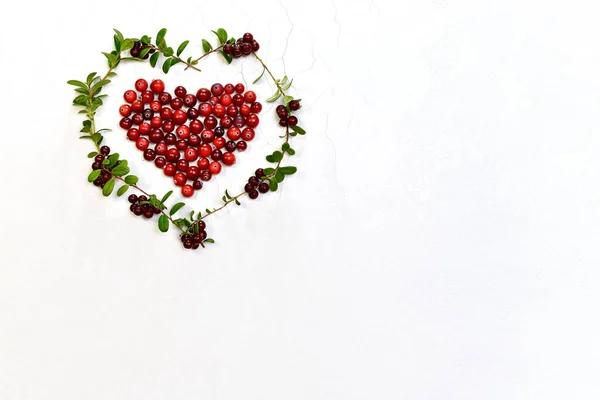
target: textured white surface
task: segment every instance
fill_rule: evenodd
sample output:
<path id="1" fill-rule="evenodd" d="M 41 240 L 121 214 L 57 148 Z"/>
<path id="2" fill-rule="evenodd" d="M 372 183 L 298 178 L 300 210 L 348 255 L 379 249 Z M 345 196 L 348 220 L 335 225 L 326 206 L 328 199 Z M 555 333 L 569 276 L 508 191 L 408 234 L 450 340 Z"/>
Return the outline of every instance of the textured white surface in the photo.
<path id="1" fill-rule="evenodd" d="M 597 399 L 600 395 L 597 372 L 600 367 L 598 307 L 600 303 L 600 132 L 597 115 L 600 108 L 600 27 L 593 1 L 351 1 L 211 2 L 15 2 L 1 12 L 0 72 L 2 107 L 0 265 L 0 400 L 175 400 L 528 399 Z M 87 181 L 89 142 L 76 140 L 81 118 L 69 107 L 73 94 L 65 81 L 105 67 L 100 52 L 110 48 L 113 26 L 129 35 L 152 34 L 165 25 L 171 43 L 192 39 L 186 54 L 199 54 L 200 40 L 221 25 L 237 36 L 250 29 L 262 44 L 261 53 L 276 75 L 290 74 L 306 106 L 298 116 L 310 134 L 294 139 L 299 174 L 285 181 L 280 192 L 209 218 L 209 229 L 217 244 L 200 253 L 183 252 L 171 232 L 165 237 L 150 223 L 131 217 L 123 200 L 102 198 Z M 164 193 L 170 184 L 136 152 L 117 127 L 118 98 L 137 76 L 158 77 L 148 66 L 124 66 L 108 93 L 113 96 L 99 116 L 100 126 L 116 128 L 105 140 L 127 157 L 150 190 Z M 216 206 L 224 188 L 235 190 L 278 141 L 272 110 L 265 108 L 259 137 L 236 165 L 194 200 L 199 207 Z M 219 81 L 253 80 L 259 68 L 251 59 L 227 68 L 216 58 L 203 65 L 203 74 L 174 68 L 166 80 L 171 89 L 179 83 L 195 88 Z M 265 80 L 256 88 L 263 101 L 271 90 Z"/>

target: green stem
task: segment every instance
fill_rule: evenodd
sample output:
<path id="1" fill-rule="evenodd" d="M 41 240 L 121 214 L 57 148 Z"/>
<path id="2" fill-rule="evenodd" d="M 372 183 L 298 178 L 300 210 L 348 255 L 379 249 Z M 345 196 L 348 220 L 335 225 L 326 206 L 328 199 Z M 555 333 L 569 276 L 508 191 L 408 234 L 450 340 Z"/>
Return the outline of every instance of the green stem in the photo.
<path id="1" fill-rule="evenodd" d="M 194 64 L 198 62 L 205 57 L 223 48 L 223 45 L 220 46 L 204 54 L 198 58 L 194 60 L 193 61 Z M 186 70 L 191 67 L 192 68 L 197 69 L 193 67 L 195 66 L 186 63 L 187 65 L 185 69 L 183 70 Z"/>

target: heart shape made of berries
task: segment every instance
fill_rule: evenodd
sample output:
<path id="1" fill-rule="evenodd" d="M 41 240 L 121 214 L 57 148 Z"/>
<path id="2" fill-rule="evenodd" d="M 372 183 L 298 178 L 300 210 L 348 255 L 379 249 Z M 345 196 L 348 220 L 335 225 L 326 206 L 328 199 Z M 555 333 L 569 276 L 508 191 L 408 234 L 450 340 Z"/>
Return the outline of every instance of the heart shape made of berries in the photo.
<path id="1" fill-rule="evenodd" d="M 247 91 L 243 84 L 225 84 L 215 83 L 209 88 L 201 88 L 194 93 L 181 86 L 177 86 L 171 94 L 165 90 L 165 83 L 159 79 L 149 82 L 142 78 L 135 81 L 135 89 L 125 91 L 124 96 L 125 104 L 120 106 L 119 112 L 122 117 L 119 124 L 127 133 L 127 138 L 135 143 L 137 149 L 144 152 L 144 160 L 151 161 L 169 177 L 173 177 L 174 184 L 180 187 L 183 197 L 190 197 L 215 175 L 219 174 L 223 166 L 232 166 L 236 161 L 235 151 L 242 152 L 248 148 L 248 142 L 255 138 L 255 129 L 260 123 L 258 115 L 263 108 L 253 91 Z"/>

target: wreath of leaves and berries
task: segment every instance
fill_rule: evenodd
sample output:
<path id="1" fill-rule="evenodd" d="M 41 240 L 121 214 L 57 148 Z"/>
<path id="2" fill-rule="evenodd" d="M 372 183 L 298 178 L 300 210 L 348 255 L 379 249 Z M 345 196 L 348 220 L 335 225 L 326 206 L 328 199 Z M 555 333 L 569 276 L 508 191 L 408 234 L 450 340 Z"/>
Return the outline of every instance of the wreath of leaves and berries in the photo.
<path id="1" fill-rule="evenodd" d="M 77 95 L 73 101 L 73 105 L 82 109 L 78 113 L 84 115 L 80 138 L 90 140 L 96 149 L 88 154 L 88 158 L 93 159 L 92 170 L 88 176 L 88 181 L 101 189 L 103 196 L 110 196 L 118 184 L 117 196 L 122 196 L 131 189 L 139 193 L 129 195 L 130 210 L 135 214 L 149 219 L 158 214 L 158 227 L 161 232 L 167 232 L 172 224 L 177 229 L 184 249 L 197 249 L 215 241 L 207 236 L 205 219 L 233 203 L 239 206 L 244 195 L 255 200 L 262 193 L 277 191 L 281 182 L 288 176 L 296 173 L 297 167 L 282 164 L 285 158 L 296 154 L 289 141 L 292 137 L 307 133 L 298 124 L 298 119 L 293 113 L 301 108 L 301 101 L 288 94 L 294 80 L 286 76 L 278 80 L 257 53 L 260 46 L 249 32 L 238 39 L 230 38 L 225 29 L 220 28 L 213 32 L 218 40 L 218 45 L 213 46 L 209 40 L 202 39 L 203 54 L 196 58 L 190 56 L 185 59 L 181 56 L 190 42 L 186 39 L 175 50 L 167 44 L 165 37 L 168 30 L 164 28 L 157 33 L 154 42 L 148 34 L 139 38 L 126 38 L 115 28 L 113 51 L 101 53 L 107 58 L 108 69 L 104 76 L 92 71 L 85 80 L 68 80 L 68 84 L 73 86 Z M 98 129 L 96 119 L 97 110 L 103 105 L 103 98 L 107 97 L 103 90 L 117 74 L 116 69 L 124 62 L 143 62 L 147 60 L 153 68 L 160 65 L 166 75 L 172 67 L 178 64 L 185 65 L 185 69 L 200 71 L 198 66 L 202 59 L 212 54 L 220 55 L 228 65 L 239 57 L 252 56 L 262 65 L 262 72 L 253 83 L 257 83 L 266 73 L 275 84 L 277 90 L 266 102 L 282 102 L 276 108 L 279 124 L 283 129 L 281 148 L 266 156 L 266 160 L 273 165 L 266 168 L 258 168 L 239 194 L 231 195 L 227 189 L 221 199 L 223 203 L 220 207 L 201 211 L 191 211 L 186 217 L 176 215 L 186 205 L 183 201 L 168 206 L 167 202 L 173 191 L 160 196 L 146 192 L 140 185 L 138 176 L 132 174 L 127 161 L 103 143 L 104 136 L 110 129 Z"/>

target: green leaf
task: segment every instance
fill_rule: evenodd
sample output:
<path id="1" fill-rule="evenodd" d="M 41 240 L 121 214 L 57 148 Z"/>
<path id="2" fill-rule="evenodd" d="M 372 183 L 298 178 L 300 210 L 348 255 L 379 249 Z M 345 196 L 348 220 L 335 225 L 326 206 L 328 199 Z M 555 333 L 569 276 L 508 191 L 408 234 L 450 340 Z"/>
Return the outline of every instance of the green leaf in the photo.
<path id="1" fill-rule="evenodd" d="M 122 176 L 127 174 L 130 172 L 130 168 L 128 166 L 125 162 L 121 162 L 120 164 L 115 167 L 111 170 L 112 174 L 116 176 Z"/>
<path id="2" fill-rule="evenodd" d="M 163 64 L 162 69 L 165 74 L 167 74 L 172 64 L 172 59 L 168 58 L 170 59 L 166 59 Z"/>
<path id="3" fill-rule="evenodd" d="M 226 196 L 223 196 L 222 199 L 223 202 L 226 202 L 227 201 Z"/>
<path id="4" fill-rule="evenodd" d="M 195 212 L 193 209 L 190 213 L 190 220 L 192 221 L 194 220 L 194 216 Z"/>
<path id="5" fill-rule="evenodd" d="M 169 227 L 169 221 L 166 215 L 163 214 L 159 217 L 158 222 L 158 226 L 160 231 L 164 233 L 168 231 Z"/>
<path id="6" fill-rule="evenodd" d="M 109 196 L 112 192 L 114 188 L 115 184 L 115 180 L 114 178 L 110 178 L 105 184 L 104 188 L 102 190 L 103 195 L 105 196 Z"/>
<path id="7" fill-rule="evenodd" d="M 157 33 L 156 40 L 156 45 L 160 46 L 162 44 L 167 31 L 167 30 L 168 29 L 164 28 Z"/>
<path id="8" fill-rule="evenodd" d="M 280 80 L 278 80 L 278 82 L 280 86 L 285 84 L 288 80 L 287 74 L 285 77 L 284 75 L 284 78 Z"/>
<path id="9" fill-rule="evenodd" d="M 277 170 L 277 171 L 274 178 L 279 183 L 280 183 L 285 179 L 285 175 L 280 171 L 282 170 Z"/>
<path id="10" fill-rule="evenodd" d="M 306 131 L 302 128 L 298 126 L 290 126 L 290 129 L 295 132 L 301 135 L 305 135 L 306 133 Z"/>
<path id="11" fill-rule="evenodd" d="M 104 159 L 102 162 L 102 165 L 107 165 L 111 162 L 107 159 Z"/>
<path id="12" fill-rule="evenodd" d="M 116 161 L 118 161 L 119 157 L 119 153 L 114 153 L 110 155 L 108 159 L 110 163 L 109 166 L 111 167 L 115 165 Z"/>
<path id="13" fill-rule="evenodd" d="M 151 38 L 149 36 L 145 35 L 144 34 L 140 40 L 143 44 L 150 44 L 151 40 Z"/>
<path id="14" fill-rule="evenodd" d="M 276 151 L 272 154 L 275 162 L 278 162 L 282 160 L 283 156 L 283 155 L 280 151 Z"/>
<path id="15" fill-rule="evenodd" d="M 213 50 L 212 46 L 207 40 L 203 39 L 202 40 L 202 44 L 204 52 L 207 53 Z"/>
<path id="16" fill-rule="evenodd" d="M 172 189 L 171 191 L 170 191 L 165 194 L 161 200 L 161 203 L 164 203 L 173 193 Z"/>
<path id="17" fill-rule="evenodd" d="M 208 208 L 204 211 L 208 214 L 212 213 L 211 212 Z"/>
<path id="18" fill-rule="evenodd" d="M 96 75 L 96 72 L 93 72 L 89 74 L 86 79 L 87 84 L 89 85 L 93 82 L 92 81 Z"/>
<path id="19" fill-rule="evenodd" d="M 278 188 L 278 184 L 276 180 L 274 179 L 270 181 L 269 187 L 272 192 L 275 192 Z"/>
<path id="20" fill-rule="evenodd" d="M 117 61 L 117 56 L 113 54 L 104 52 L 101 53 L 106 57 L 108 61 L 109 67 L 114 67 Z"/>
<path id="21" fill-rule="evenodd" d="M 125 51 L 130 49 L 133 48 L 135 42 L 131 39 L 126 39 L 122 41 L 121 46 L 121 51 Z"/>
<path id="22" fill-rule="evenodd" d="M 277 162 L 273 159 L 275 158 L 271 155 L 267 155 L 266 158 L 267 161 L 270 162 Z"/>
<path id="23" fill-rule="evenodd" d="M 226 43 L 228 39 L 227 40 L 228 36 L 226 30 L 222 28 L 220 28 L 216 31 L 212 31 L 218 38 L 220 44 L 222 45 Z"/>
<path id="24" fill-rule="evenodd" d="M 285 97 L 284 95 L 284 104 L 287 106 L 288 103 L 294 99 L 293 96 L 286 95 Z"/>
<path id="25" fill-rule="evenodd" d="M 182 42 L 178 48 L 177 51 L 177 56 L 180 56 L 181 54 L 185 49 L 189 43 L 189 40 L 185 40 L 187 41 Z"/>
<path id="26" fill-rule="evenodd" d="M 153 68 L 155 67 L 158 60 L 160 54 L 159 52 L 155 52 L 150 58 L 150 64 Z"/>
<path id="27" fill-rule="evenodd" d="M 185 203 L 181 202 L 178 202 L 172 207 L 169 214 L 170 214 L 171 217 L 173 215 L 183 207 L 185 206 Z"/>
<path id="28" fill-rule="evenodd" d="M 108 80 L 102 80 L 96 83 L 95 83 L 91 90 L 93 92 L 91 93 L 96 93 L 100 88 L 110 83 L 112 81 Z"/>
<path id="29" fill-rule="evenodd" d="M 272 174 L 273 174 L 274 170 L 273 168 L 265 168 L 264 171 L 263 171 L 266 176 L 268 176 Z"/>
<path id="30" fill-rule="evenodd" d="M 95 152 L 90 152 L 87 156 L 87 158 L 92 158 L 96 156 L 97 154 L 98 156 L 98 152 L 97 152 L 93 151 Z"/>
<path id="31" fill-rule="evenodd" d="M 139 58 L 143 59 L 150 51 L 151 49 L 151 47 L 148 47 L 144 49 L 140 52 Z"/>
<path id="32" fill-rule="evenodd" d="M 168 48 L 163 49 L 165 58 L 166 57 L 170 57 L 174 54 L 174 50 L 170 47 L 166 47 Z"/>
<path id="33" fill-rule="evenodd" d="M 232 64 L 231 63 L 233 59 L 231 55 L 227 54 L 222 51 L 219 51 L 220 55 L 221 54 L 228 64 Z"/>
<path id="34" fill-rule="evenodd" d="M 129 175 L 125 177 L 125 182 L 130 185 L 135 185 L 138 181 L 139 180 L 137 176 L 133 175 Z"/>
<path id="35" fill-rule="evenodd" d="M 290 148 L 290 146 L 288 142 L 285 142 L 282 146 L 282 151 L 285 152 Z"/>
<path id="36" fill-rule="evenodd" d="M 295 153 L 296 153 L 294 149 L 290 148 L 287 151 L 288 154 L 291 155 L 295 155 Z"/>
<path id="37" fill-rule="evenodd" d="M 292 175 L 296 173 L 297 172 L 297 168 L 294 166 L 286 166 L 284 167 L 280 167 L 279 170 L 280 171 L 284 174 L 287 175 Z"/>
<path id="38" fill-rule="evenodd" d="M 210 238 L 208 238 L 203 241 L 204 242 L 213 243 L 213 244 L 215 243 L 214 239 Z"/>
<path id="39" fill-rule="evenodd" d="M 121 196 L 127 192 L 129 188 L 129 186 L 128 185 L 124 185 L 120 187 L 117 192 L 117 196 Z"/>
<path id="40" fill-rule="evenodd" d="M 236 197 L 234 200 L 236 205 L 240 206 L 241 204 Z"/>
<path id="41" fill-rule="evenodd" d="M 264 67 L 263 70 L 261 74 L 253 81 L 253 84 L 256 84 L 261 78 L 264 74 L 266 70 Z"/>
<path id="42" fill-rule="evenodd" d="M 225 194 L 228 199 L 231 199 L 232 198 L 226 189 Z"/>
<path id="43" fill-rule="evenodd" d="M 84 83 L 80 81 L 76 80 L 70 80 L 66 82 L 70 85 L 77 86 L 79 86 L 78 87 L 86 89 L 87 87 L 88 86 Z"/>
<path id="44" fill-rule="evenodd" d="M 98 144 L 100 144 L 102 141 L 103 137 L 100 133 L 96 133 L 91 136 L 91 137 L 94 142 Z"/>
<path id="45" fill-rule="evenodd" d="M 293 80 L 294 79 L 290 80 L 287 84 L 288 85 L 282 86 L 283 91 L 284 90 L 288 90 L 291 87 Z"/>
<path id="46" fill-rule="evenodd" d="M 113 27 L 114 33 L 115 31 L 117 38 L 120 40 L 118 41 L 123 41 L 124 39 L 124 37 L 120 31 L 114 28 Z"/>
<path id="47" fill-rule="evenodd" d="M 120 48 L 121 42 L 117 35 L 115 35 L 113 36 L 114 40 L 114 45 L 115 51 L 120 52 Z"/>
<path id="48" fill-rule="evenodd" d="M 273 102 L 280 98 L 281 94 L 281 93 L 278 89 L 273 96 L 270 97 L 265 101 L 269 102 Z"/>
<path id="49" fill-rule="evenodd" d="M 99 169 L 97 170 L 93 170 L 88 176 L 88 182 L 92 182 L 98 178 L 101 172 L 101 170 Z"/>

